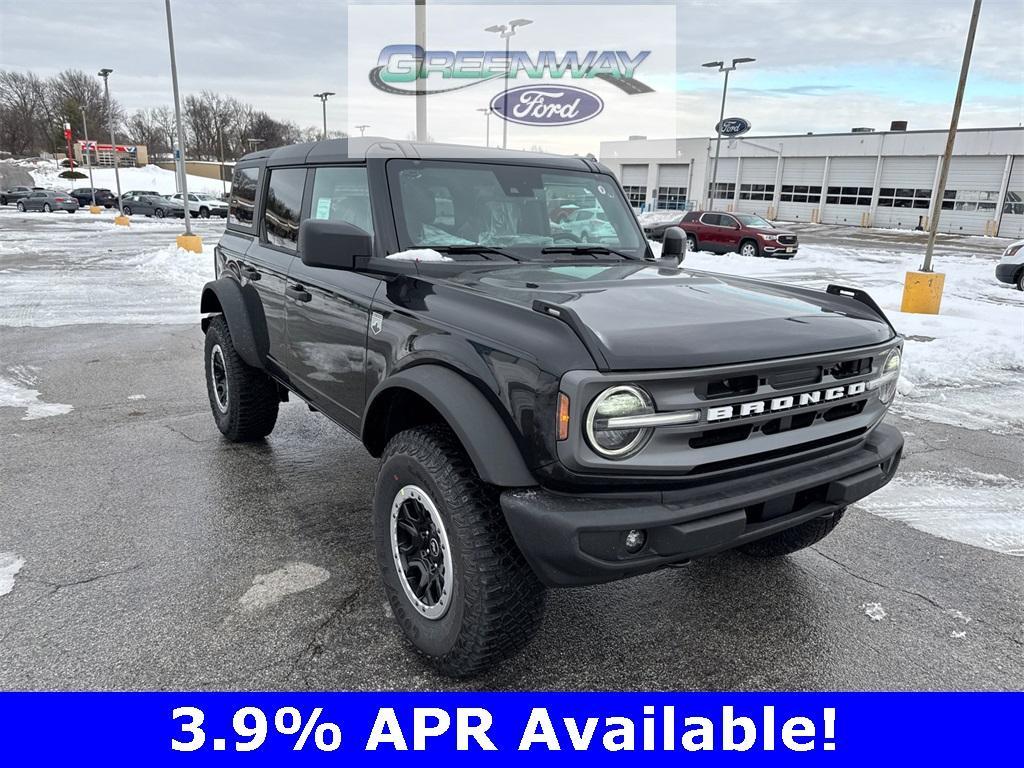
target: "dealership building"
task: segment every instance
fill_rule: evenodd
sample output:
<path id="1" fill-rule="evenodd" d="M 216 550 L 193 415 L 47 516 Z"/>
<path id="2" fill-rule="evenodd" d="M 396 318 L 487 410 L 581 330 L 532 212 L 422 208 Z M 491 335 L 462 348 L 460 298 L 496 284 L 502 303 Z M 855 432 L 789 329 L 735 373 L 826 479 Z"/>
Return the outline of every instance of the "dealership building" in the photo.
<path id="1" fill-rule="evenodd" d="M 906 131 L 896 122 L 890 130 L 879 132 L 864 128 L 841 134 L 776 135 L 722 139 L 718 167 L 714 174 L 714 138 L 649 139 L 642 137 L 601 143 L 600 159 L 617 174 L 633 206 L 639 210 L 669 210 L 707 207 L 713 192 L 715 209 L 756 213 L 777 220 L 902 229 L 927 228 L 947 137 L 947 131 Z M 958 132 L 938 226 L 942 232 L 1024 238 L 1024 128 L 965 129 Z"/>

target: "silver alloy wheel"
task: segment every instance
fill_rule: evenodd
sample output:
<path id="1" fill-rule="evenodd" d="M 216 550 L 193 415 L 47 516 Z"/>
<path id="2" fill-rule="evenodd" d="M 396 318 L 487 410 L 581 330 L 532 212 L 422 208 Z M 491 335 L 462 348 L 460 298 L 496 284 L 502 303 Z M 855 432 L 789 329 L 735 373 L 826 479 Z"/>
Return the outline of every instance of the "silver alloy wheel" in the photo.
<path id="1" fill-rule="evenodd" d="M 748 241 L 744 243 L 741 247 L 741 255 L 748 257 L 756 257 L 758 253 L 756 245 Z"/>
<path id="2" fill-rule="evenodd" d="M 229 396 L 226 369 L 223 353 L 220 344 L 215 344 L 211 350 L 210 365 L 210 376 L 212 389 L 217 407 L 221 413 L 227 413 Z"/>
<path id="3" fill-rule="evenodd" d="M 44 203 L 44 204 L 43 208 L 44 212 L 50 213 L 52 212 L 52 208 L 49 203 Z"/>
<path id="4" fill-rule="evenodd" d="M 688 251 L 692 252 L 696 252 L 698 250 L 698 246 L 696 238 L 692 235 L 687 235 L 687 247 Z"/>
<path id="5" fill-rule="evenodd" d="M 437 620 L 443 617 L 449 608 L 453 592 L 454 578 L 451 550 L 444 524 L 436 506 L 427 493 L 420 486 L 406 485 L 397 492 L 391 507 L 389 525 L 391 550 L 398 577 L 406 597 L 417 612 L 429 620 Z"/>

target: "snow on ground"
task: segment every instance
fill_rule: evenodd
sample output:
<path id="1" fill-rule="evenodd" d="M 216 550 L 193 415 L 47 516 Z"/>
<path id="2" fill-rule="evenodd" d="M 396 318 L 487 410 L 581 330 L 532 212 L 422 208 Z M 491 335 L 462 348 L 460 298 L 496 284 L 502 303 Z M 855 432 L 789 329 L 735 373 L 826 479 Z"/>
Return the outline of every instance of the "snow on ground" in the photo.
<path id="1" fill-rule="evenodd" d="M 173 194 L 178 192 L 175 172 L 152 165 L 147 165 L 142 167 L 120 168 L 118 172 L 122 192 L 133 190 L 152 190 L 162 194 Z M 11 161 L 27 169 L 38 186 L 64 191 L 83 186 L 89 186 L 88 167 L 82 166 L 75 169 L 86 175 L 85 179 L 61 179 L 59 173 L 69 170 L 58 166 L 53 160 L 38 159 Z M 219 198 L 226 186 L 219 180 L 189 174 L 186 179 L 190 192 L 209 194 Z M 93 168 L 93 186 L 110 189 L 116 193 L 116 180 L 113 168 Z"/>
<path id="2" fill-rule="evenodd" d="M 15 577 L 24 565 L 25 561 L 12 552 L 0 552 L 0 596 L 4 596 L 12 591 L 15 583 Z"/>
<path id="3" fill-rule="evenodd" d="M 934 535 L 1015 556 L 1024 557 L 1024 512 L 1020 501 L 1024 496 L 1024 483 L 1008 477 L 962 470 L 951 473 L 919 472 L 912 474 L 898 474 L 890 484 L 858 503 L 860 507 L 880 516 L 901 521 L 916 529 Z"/>
<path id="4" fill-rule="evenodd" d="M 7 369 L 5 374 L 0 374 L 0 408 L 10 407 L 25 410 L 22 420 L 31 420 L 67 414 L 73 410 L 73 406 L 64 404 L 43 402 L 40 391 L 33 388 L 36 382 L 33 370 L 23 366 L 12 366 Z"/>
<path id="5" fill-rule="evenodd" d="M 686 254 L 685 267 L 822 288 L 832 283 L 865 289 L 881 305 L 899 332 L 906 337 L 899 397 L 893 407 L 897 413 L 934 422 L 1003 434 L 1024 434 L 1024 400 L 1008 397 L 1007 388 L 1024 389 L 1024 295 L 994 279 L 994 258 L 967 254 L 936 254 L 936 269 L 945 273 L 945 291 L 939 316 L 899 312 L 905 272 L 919 269 L 921 256 L 906 251 L 804 244 L 795 258 L 788 261 L 696 252 Z"/>

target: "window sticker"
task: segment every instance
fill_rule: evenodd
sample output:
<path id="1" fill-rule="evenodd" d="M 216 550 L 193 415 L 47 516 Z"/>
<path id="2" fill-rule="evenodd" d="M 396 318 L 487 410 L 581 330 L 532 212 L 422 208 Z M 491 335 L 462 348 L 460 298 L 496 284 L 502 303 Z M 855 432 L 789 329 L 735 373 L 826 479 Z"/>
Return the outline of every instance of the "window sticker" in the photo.
<path id="1" fill-rule="evenodd" d="M 315 219 L 329 219 L 330 217 L 332 199 L 328 197 L 322 197 L 317 200 Z"/>

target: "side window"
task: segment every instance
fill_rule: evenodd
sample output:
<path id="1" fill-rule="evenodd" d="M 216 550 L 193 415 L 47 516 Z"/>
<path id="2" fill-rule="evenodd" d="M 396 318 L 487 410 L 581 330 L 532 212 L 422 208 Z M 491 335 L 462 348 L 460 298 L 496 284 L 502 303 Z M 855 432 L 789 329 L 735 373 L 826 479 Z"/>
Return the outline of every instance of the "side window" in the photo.
<path id="1" fill-rule="evenodd" d="M 708 213 L 701 216 L 701 223 L 712 226 L 719 226 L 721 218 L 718 214 Z"/>
<path id="2" fill-rule="evenodd" d="M 366 169 L 362 167 L 320 167 L 315 170 L 310 218 L 345 222 L 360 228 L 372 235 L 373 228 Z"/>
<path id="3" fill-rule="evenodd" d="M 232 181 L 229 215 L 229 223 L 252 228 L 259 176 L 259 168 L 236 168 L 233 174 Z"/>
<path id="4" fill-rule="evenodd" d="M 724 215 L 719 216 L 720 221 L 720 225 L 724 227 L 734 227 L 738 228 L 739 226 L 738 222 L 730 216 Z"/>
<path id="5" fill-rule="evenodd" d="M 264 216 L 266 241 L 273 245 L 294 250 L 297 242 L 303 194 L 307 172 L 305 168 L 286 168 L 270 171 Z"/>

